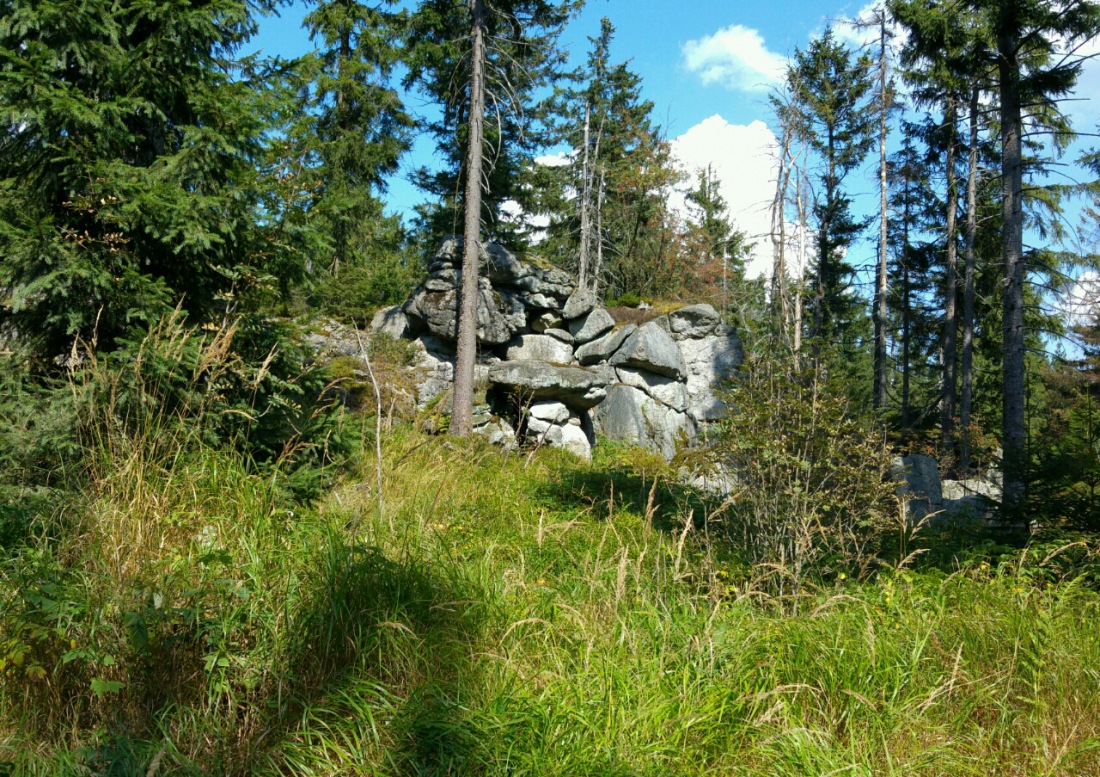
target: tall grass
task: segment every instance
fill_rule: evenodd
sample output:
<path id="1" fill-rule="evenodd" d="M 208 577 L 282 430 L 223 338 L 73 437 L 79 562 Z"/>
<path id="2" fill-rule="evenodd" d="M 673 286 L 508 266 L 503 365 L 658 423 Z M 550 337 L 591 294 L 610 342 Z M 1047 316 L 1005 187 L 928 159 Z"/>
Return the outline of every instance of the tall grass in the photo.
<path id="1" fill-rule="evenodd" d="M 56 509 L 37 537 L 16 551 L 0 575 L 0 634 L 5 680 L 0 691 L 0 756 L 15 774 L 512 775 L 1100 774 L 1100 643 L 1095 634 L 1100 596 L 1077 579 L 1056 574 L 1057 556 L 981 559 L 948 570 L 887 570 L 860 583 L 834 577 L 803 582 L 798 613 L 738 576 L 737 548 L 707 520 L 719 506 L 677 485 L 663 462 L 627 449 L 598 445 L 592 464 L 552 450 L 508 456 L 475 442 L 430 438 L 398 426 L 383 442 L 384 511 L 378 509 L 371 444 L 363 446 L 362 471 L 310 507 L 296 502 L 239 454 L 190 442 L 171 456 L 141 457 L 144 446 L 115 446 L 84 489 Z"/>

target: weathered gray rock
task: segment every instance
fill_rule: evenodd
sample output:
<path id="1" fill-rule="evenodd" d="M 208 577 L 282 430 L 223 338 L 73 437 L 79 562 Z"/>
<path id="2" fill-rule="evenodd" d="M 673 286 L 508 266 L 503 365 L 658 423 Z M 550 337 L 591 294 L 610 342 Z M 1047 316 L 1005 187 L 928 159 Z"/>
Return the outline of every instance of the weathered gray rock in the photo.
<path id="1" fill-rule="evenodd" d="M 721 318 L 717 311 L 709 304 L 697 304 L 678 309 L 668 314 L 666 319 L 669 333 L 674 340 L 695 339 L 701 338 L 714 333 L 721 323 Z"/>
<path id="2" fill-rule="evenodd" d="M 582 365 L 589 365 L 608 360 L 622 345 L 625 340 L 637 329 L 637 324 L 629 324 L 620 329 L 613 331 L 605 336 L 583 345 L 576 350 L 575 357 Z"/>
<path id="3" fill-rule="evenodd" d="M 1002 488 L 986 479 L 976 478 L 965 480 L 942 480 L 943 509 L 945 516 L 957 522 L 974 522 L 987 525 L 994 525 L 997 518 L 997 510 L 1002 498 Z"/>
<path id="4" fill-rule="evenodd" d="M 404 338 L 408 334 L 409 328 L 408 318 L 399 304 L 391 307 L 384 308 L 376 312 L 371 321 L 369 329 L 372 334 L 376 333 L 385 335 L 394 339 Z"/>
<path id="5" fill-rule="evenodd" d="M 475 432 L 486 436 L 491 444 L 500 446 L 507 450 L 514 448 L 516 444 L 516 431 L 506 419 L 494 416 L 489 423 L 474 429 Z"/>
<path id="6" fill-rule="evenodd" d="M 520 335 L 509 342 L 506 352 L 506 360 L 513 361 L 533 360 L 560 364 L 569 364 L 573 359 L 573 351 L 572 346 L 555 337 L 545 334 L 525 334 Z"/>
<path id="7" fill-rule="evenodd" d="M 677 444 L 688 444 L 694 435 L 694 424 L 687 414 L 679 413 L 665 405 L 654 400 L 641 390 L 618 383 L 608 389 L 607 398 L 592 411 L 597 438 L 616 440 L 637 444 L 659 452 L 668 460 L 675 455 Z"/>
<path id="8" fill-rule="evenodd" d="M 566 344 L 573 345 L 575 341 L 572 335 L 568 331 L 557 328 L 545 329 L 543 334 L 557 339 Z"/>
<path id="9" fill-rule="evenodd" d="M 539 310 L 551 310 L 555 309 L 559 306 L 559 302 L 551 296 L 541 293 L 527 293 L 520 296 L 520 298 L 528 308 Z"/>
<path id="10" fill-rule="evenodd" d="M 526 326 L 526 307 L 518 297 L 506 291 L 498 291 L 491 289 L 479 289 L 477 303 L 477 340 L 487 344 L 504 344 Z M 446 339 L 455 340 L 457 336 L 457 307 L 458 293 L 456 289 L 444 291 L 431 291 L 422 287 L 404 307 L 408 316 L 420 319 L 433 334 Z"/>
<path id="11" fill-rule="evenodd" d="M 712 421 L 721 417 L 726 409 L 714 390 L 724 381 L 733 376 L 743 360 L 743 351 L 739 338 L 728 328 L 720 325 L 713 334 L 697 339 L 684 339 L 677 342 L 684 361 L 687 375 L 687 389 L 689 397 L 689 412 L 696 421 Z"/>
<path id="12" fill-rule="evenodd" d="M 529 265 L 521 261 L 513 254 L 501 245 L 491 242 L 487 244 L 480 244 L 480 255 L 483 266 L 486 270 L 485 274 L 493 284 L 502 284 L 513 285 L 519 280 L 532 274 L 533 268 Z"/>
<path id="13" fill-rule="evenodd" d="M 557 366 L 545 362 L 527 361 L 506 361 L 493 365 L 488 372 L 488 382 L 507 388 L 530 400 L 554 399 L 562 402 L 571 408 L 586 409 L 599 404 L 607 394 L 607 381 L 596 372 L 578 367 Z"/>
<path id="14" fill-rule="evenodd" d="M 531 405 L 528 409 L 528 414 L 530 418 L 536 419 L 554 424 L 562 424 L 568 422 L 571 414 L 568 407 L 560 402 L 539 402 Z"/>
<path id="15" fill-rule="evenodd" d="M 630 367 L 676 378 L 683 378 L 687 372 L 685 361 L 677 345 L 664 330 L 651 322 L 640 327 L 630 335 L 608 362 L 617 367 Z"/>
<path id="16" fill-rule="evenodd" d="M 582 317 L 569 322 L 569 330 L 577 343 L 586 343 L 600 337 L 613 329 L 615 325 L 614 319 L 604 308 L 595 308 Z"/>
<path id="17" fill-rule="evenodd" d="M 530 327 L 536 333 L 545 333 L 553 329 L 559 329 L 564 323 L 563 317 L 552 310 L 548 310 L 531 317 Z"/>
<path id="18" fill-rule="evenodd" d="M 571 423 L 561 427 L 561 432 L 560 447 L 584 459 L 591 459 L 591 444 L 588 437 L 579 425 Z"/>
<path id="19" fill-rule="evenodd" d="M 908 519 L 916 521 L 943 509 L 943 497 L 937 462 L 934 458 L 920 454 L 912 454 L 902 457 L 897 457 L 891 462 L 890 475 L 897 484 L 896 494 L 906 502 Z"/>
<path id="20" fill-rule="evenodd" d="M 687 412 L 689 399 L 686 384 L 675 379 L 652 373 L 639 371 L 629 368 L 617 368 L 616 373 L 620 382 L 631 387 L 641 390 L 653 399 L 680 413 Z"/>
<path id="21" fill-rule="evenodd" d="M 562 314 L 566 319 L 576 319 L 589 313 L 595 309 L 598 300 L 595 294 L 589 290 L 585 289 L 578 289 L 567 299 L 563 307 Z"/>
<path id="22" fill-rule="evenodd" d="M 357 330 L 332 320 L 319 321 L 315 330 L 306 334 L 303 338 L 304 344 L 319 355 L 326 358 L 347 357 L 359 356 L 361 352 L 361 341 L 365 344 L 365 338 L 361 338 Z M 70 363 L 65 360 L 65 366 Z"/>

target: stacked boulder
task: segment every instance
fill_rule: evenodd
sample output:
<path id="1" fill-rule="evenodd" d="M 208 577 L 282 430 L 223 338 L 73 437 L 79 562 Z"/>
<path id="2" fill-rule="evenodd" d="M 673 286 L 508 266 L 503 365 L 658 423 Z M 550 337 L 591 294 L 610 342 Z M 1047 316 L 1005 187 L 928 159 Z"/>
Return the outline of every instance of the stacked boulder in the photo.
<path id="1" fill-rule="evenodd" d="M 578 289 L 565 272 L 520 261 L 503 247 L 492 243 L 482 246 L 482 268 L 477 309 L 479 360 L 476 375 L 479 400 L 475 412 L 475 429 L 500 442 L 511 436 L 564 448 L 588 458 L 595 436 L 641 444 L 671 458 L 678 444 L 691 444 L 706 425 L 720 417 L 724 407 L 714 391 L 715 383 L 734 373 L 743 356 L 737 336 L 710 305 L 691 305 L 641 325 L 619 326 L 590 290 Z M 461 238 L 447 238 L 429 266 L 429 277 L 404 305 L 378 312 L 371 330 L 414 340 L 418 345 L 418 402 L 422 408 L 439 399 L 453 383 L 454 343 L 456 338 Z"/>

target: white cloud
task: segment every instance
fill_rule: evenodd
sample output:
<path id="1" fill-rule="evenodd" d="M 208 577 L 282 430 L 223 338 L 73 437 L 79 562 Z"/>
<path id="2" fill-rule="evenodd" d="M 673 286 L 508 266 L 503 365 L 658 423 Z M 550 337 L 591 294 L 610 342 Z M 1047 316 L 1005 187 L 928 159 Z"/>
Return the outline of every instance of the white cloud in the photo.
<path id="1" fill-rule="evenodd" d="M 1088 324 L 1093 323 L 1100 305 L 1100 274 L 1094 271 L 1085 271 L 1061 294 L 1058 300 L 1058 307 L 1061 314 L 1070 326 Z"/>
<path id="2" fill-rule="evenodd" d="M 744 232 L 755 245 L 747 270 L 748 277 L 764 276 L 770 270 L 772 259 L 769 206 L 774 196 L 776 137 L 763 121 L 755 121 L 748 125 L 733 125 L 716 113 L 672 141 L 673 151 L 680 163 L 689 173 L 694 185 L 697 171 L 710 164 L 720 184 L 720 192 L 738 229 Z M 687 213 L 683 192 L 673 194 L 670 204 L 682 213 Z"/>
<path id="3" fill-rule="evenodd" d="M 763 38 L 758 31 L 739 25 L 733 25 L 721 29 L 712 35 L 686 42 L 681 48 L 687 70 L 699 74 L 704 84 L 718 83 L 732 89 L 746 91 L 759 91 L 767 89 L 781 80 L 785 72 L 786 58 L 767 49 Z"/>

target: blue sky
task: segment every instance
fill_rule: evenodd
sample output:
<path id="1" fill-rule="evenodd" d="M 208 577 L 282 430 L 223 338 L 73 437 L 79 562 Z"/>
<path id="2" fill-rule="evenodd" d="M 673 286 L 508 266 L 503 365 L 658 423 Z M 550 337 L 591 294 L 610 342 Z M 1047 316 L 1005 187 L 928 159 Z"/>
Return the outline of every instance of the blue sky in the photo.
<path id="1" fill-rule="evenodd" d="M 631 60 L 631 69 L 642 77 L 643 95 L 654 102 L 655 119 L 664 128 L 686 170 L 712 164 L 723 185 L 723 192 L 737 225 L 753 238 L 768 230 L 767 204 L 774 191 L 772 152 L 774 141 L 766 95 L 782 74 L 786 58 L 833 22 L 852 47 L 860 44 L 856 34 L 841 21 L 862 15 L 868 3 L 845 3 L 834 0 L 771 0 L 767 2 L 732 2 L 728 0 L 695 0 L 688 4 L 663 0 L 589 0 L 581 15 L 568 28 L 562 40 L 576 65 L 582 63 L 590 46 L 587 37 L 597 35 L 601 17 L 608 16 L 617 30 L 611 53 L 614 61 Z M 284 10 L 280 18 L 264 19 L 256 45 L 267 53 L 293 57 L 311 47 L 300 23 L 306 7 L 300 2 Z M 408 182 L 408 171 L 420 164 L 431 164 L 431 143 L 425 140 L 413 150 L 402 174 L 390 183 L 389 199 L 393 208 L 403 212 L 421 199 L 419 192 Z M 853 173 L 847 182 L 859 208 L 873 209 L 877 197 L 876 160 L 869 157 L 863 170 Z M 1093 131 L 1100 116 L 1098 106 L 1087 101 L 1072 104 L 1079 130 Z M 1092 63 L 1080 85 L 1077 96 L 1100 95 L 1100 64 Z M 869 241 L 853 248 L 853 259 L 857 265 L 872 261 L 874 251 Z M 770 261 L 771 248 L 766 239 L 759 239 L 755 267 L 762 270 Z"/>

